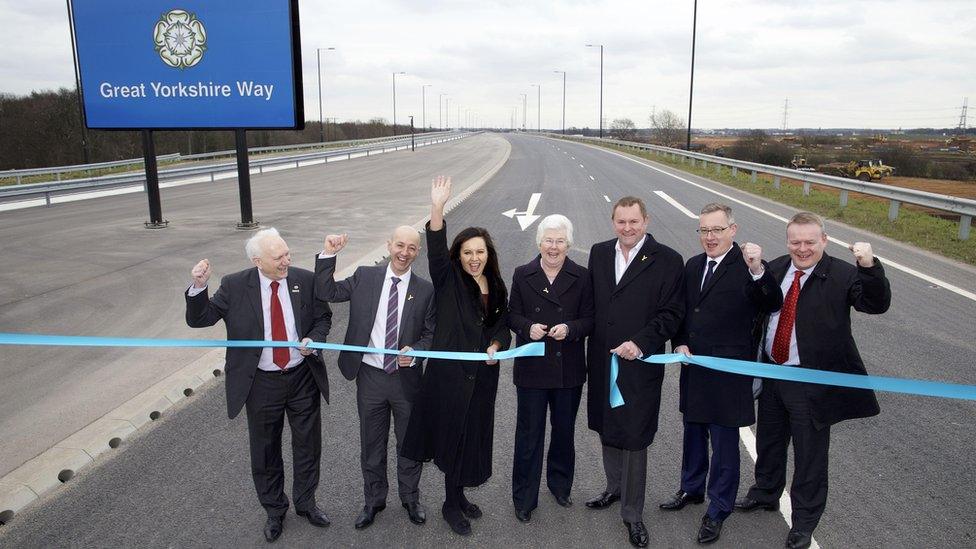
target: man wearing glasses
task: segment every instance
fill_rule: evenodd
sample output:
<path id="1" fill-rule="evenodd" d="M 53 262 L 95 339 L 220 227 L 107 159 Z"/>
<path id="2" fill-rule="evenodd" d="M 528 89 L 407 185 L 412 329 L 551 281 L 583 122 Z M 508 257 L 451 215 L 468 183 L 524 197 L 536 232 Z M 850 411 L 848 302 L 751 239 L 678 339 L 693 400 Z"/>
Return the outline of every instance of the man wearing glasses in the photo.
<path id="1" fill-rule="evenodd" d="M 673 340 L 675 352 L 744 360 L 755 360 L 759 343 L 757 323 L 761 317 L 779 310 L 784 300 L 778 283 L 761 259 L 762 249 L 753 242 L 740 246 L 733 241 L 738 229 L 729 206 L 711 202 L 701 210 L 698 232 L 704 252 L 690 259 L 685 266 L 683 293 L 686 312 L 681 328 Z M 683 451 L 680 489 L 667 501 L 659 505 L 662 510 L 679 510 L 689 503 L 704 503 L 707 482 L 708 508 L 701 520 L 697 541 L 703 544 L 718 541 L 723 522 L 732 512 L 738 487 L 740 462 L 738 428 L 754 424 L 753 378 L 685 364 L 680 373 L 679 405 L 684 421 Z M 712 452 L 709 465 L 709 440 Z"/>

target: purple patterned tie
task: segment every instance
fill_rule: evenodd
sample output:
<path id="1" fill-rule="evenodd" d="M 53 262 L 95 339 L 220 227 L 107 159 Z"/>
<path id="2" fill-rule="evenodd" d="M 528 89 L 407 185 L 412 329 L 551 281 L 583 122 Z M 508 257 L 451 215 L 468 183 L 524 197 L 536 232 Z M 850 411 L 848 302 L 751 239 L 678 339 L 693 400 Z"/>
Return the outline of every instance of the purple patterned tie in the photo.
<path id="1" fill-rule="evenodd" d="M 401 279 L 395 276 L 391 278 L 392 283 L 389 293 L 386 328 L 385 348 L 390 349 L 398 349 L 397 345 L 398 339 L 398 292 L 397 287 Z M 391 374 L 397 370 L 397 356 L 388 354 L 384 356 L 384 369 L 387 373 Z"/>

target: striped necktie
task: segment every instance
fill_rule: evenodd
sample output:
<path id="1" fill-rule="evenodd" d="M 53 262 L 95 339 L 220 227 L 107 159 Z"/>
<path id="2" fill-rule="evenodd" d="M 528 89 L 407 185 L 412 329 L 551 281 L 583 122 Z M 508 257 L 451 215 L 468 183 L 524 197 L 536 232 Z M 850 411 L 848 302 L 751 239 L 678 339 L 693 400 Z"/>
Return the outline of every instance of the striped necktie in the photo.
<path id="1" fill-rule="evenodd" d="M 387 313 L 386 327 L 385 348 L 390 349 L 397 349 L 398 337 L 398 285 L 401 279 L 395 276 L 391 277 L 391 283 L 389 294 Z M 388 354 L 384 356 L 384 369 L 387 373 L 391 374 L 397 370 L 397 355 Z"/>

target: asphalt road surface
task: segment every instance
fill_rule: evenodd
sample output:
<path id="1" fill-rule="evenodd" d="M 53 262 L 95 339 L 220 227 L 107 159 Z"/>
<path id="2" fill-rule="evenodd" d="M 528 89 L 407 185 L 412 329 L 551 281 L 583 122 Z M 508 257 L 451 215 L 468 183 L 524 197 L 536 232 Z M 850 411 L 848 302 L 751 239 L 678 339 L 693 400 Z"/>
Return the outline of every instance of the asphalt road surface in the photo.
<path id="1" fill-rule="evenodd" d="M 261 547 L 264 515 L 255 498 L 249 472 L 246 422 L 226 419 L 221 381 L 217 379 L 100 463 L 0 528 L 0 545 L 12 547 L 92 546 Z M 976 533 L 976 476 L 972 449 L 976 403 L 879 392 L 882 413 L 879 417 L 842 423 L 832 430 L 829 503 L 815 537 L 823 547 L 973 547 Z M 329 546 L 489 546 L 493 547 L 628 546 L 618 507 L 603 511 L 587 510 L 581 502 L 605 488 L 598 437 L 585 428 L 585 402 L 577 423 L 577 469 L 572 508 L 562 509 L 544 491 L 530 524 L 514 519 L 510 490 L 515 408 L 509 362 L 504 362 L 496 409 L 494 476 L 468 496 L 486 511 L 470 538 L 456 537 L 439 517 L 443 479 L 434 466 L 425 467 L 420 496 L 429 510 L 426 526 L 411 525 L 391 489 L 389 506 L 367 530 L 355 531 L 352 525 L 363 503 L 354 386 L 332 369 L 333 403 L 323 409 L 324 449 L 318 501 L 334 521 L 323 531 L 290 513 L 279 545 L 290 547 Z M 512 208 L 524 210 L 532 193 L 542 193 L 535 214 L 566 213 L 576 226 L 572 257 L 583 264 L 591 244 L 611 238 L 610 202 L 628 193 L 643 196 L 649 205 L 652 234 L 687 257 L 699 252 L 694 220 L 674 204 L 693 212 L 715 199 L 732 204 L 740 228 L 738 241 L 760 243 L 768 260 L 785 252 L 785 223 L 772 216 L 790 217 L 792 209 L 701 179 L 590 147 L 528 136 L 508 136 L 512 156 L 494 178 L 447 216 L 449 234 L 467 225 L 485 225 L 495 238 L 505 276 L 535 255 L 535 225 L 522 232 L 517 221 L 501 214 Z M 871 241 L 879 256 L 931 277 L 927 280 L 888 265 L 894 300 L 890 311 L 881 316 L 853 315 L 854 332 L 869 373 L 971 384 L 976 333 L 975 301 L 932 280 L 973 292 L 976 288 L 972 269 L 850 227 L 828 222 L 828 234 L 846 242 Z M 646 519 L 652 547 L 692 547 L 704 506 L 691 506 L 673 514 L 657 510 L 657 505 L 677 489 L 682 442 L 675 367 L 664 382 L 660 429 L 649 453 Z M 415 222 L 424 210 L 377 207 L 377 200 L 408 199 L 412 205 L 424 203 L 420 184 L 382 198 L 365 189 L 351 189 L 340 211 L 315 210 L 300 172 L 274 179 L 275 186 L 294 200 L 294 207 L 278 213 L 277 224 L 289 223 L 303 256 L 314 249 L 323 231 L 348 227 L 352 238 L 378 221 Z M 235 217 L 231 192 L 221 221 L 205 214 L 206 206 L 179 222 L 187 228 L 184 243 L 139 267 L 172 290 L 153 304 L 180 318 L 185 271 L 196 256 L 221 257 L 221 264 L 243 265 L 228 248 L 245 238 L 227 227 Z M 48 290 L 24 299 L 20 307 L 34 306 L 38 319 L 58 314 L 58 281 L 42 275 L 33 281 L 28 263 L 58 262 L 73 228 L 67 223 L 54 239 L 38 238 L 28 257 L 8 258 L 23 274 L 3 289 L 5 302 L 42 280 Z M 717 547 L 781 547 L 789 527 L 779 513 L 733 514 L 726 522 Z M 106 300 L 90 303 L 91 308 L 105 307 L 115 290 L 137 297 L 140 283 L 135 273 L 89 262 L 78 266 L 93 284 L 103 284 Z M 393 170 L 392 157 L 376 159 L 375 170 L 348 174 L 364 184 Z M 162 323 L 142 325 L 145 337 L 188 332 Z M 346 324 L 346 306 L 337 306 L 331 341 L 341 340 Z M 752 461 L 743 450 L 740 495 L 752 482 Z M 118 320 L 84 328 L 103 333 L 123 323 L 128 310 L 115 310 Z M 131 229 L 118 246 L 145 247 L 143 234 Z M 207 201 L 211 210 L 218 199 L 203 188 L 185 202 Z M 154 366 L 120 357 L 132 373 Z M 847 249 L 832 243 L 827 253 L 850 260 Z M 440 173 L 434 162 L 415 175 L 425 179 Z M 424 255 L 414 264 L 419 273 L 427 274 Z M 98 247 L 98 242 L 78 241 L 73 245 Z"/>

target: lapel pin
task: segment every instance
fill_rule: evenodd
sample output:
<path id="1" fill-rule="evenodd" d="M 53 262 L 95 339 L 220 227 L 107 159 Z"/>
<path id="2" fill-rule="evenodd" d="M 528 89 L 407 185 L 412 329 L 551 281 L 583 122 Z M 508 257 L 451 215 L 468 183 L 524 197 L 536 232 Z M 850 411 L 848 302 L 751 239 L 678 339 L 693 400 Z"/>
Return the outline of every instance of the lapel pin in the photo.
<path id="1" fill-rule="evenodd" d="M 643 261 L 647 259 L 647 256 L 645 255 L 641 257 L 641 261 Z"/>
<path id="2" fill-rule="evenodd" d="M 548 288 L 545 288 L 542 290 L 543 292 L 548 294 L 549 292 Z"/>
<path id="3" fill-rule="evenodd" d="M 291 290 L 292 293 L 298 293 L 299 291 L 299 286 L 296 284 L 295 286 L 294 284 Z"/>
<path id="4" fill-rule="evenodd" d="M 412 294 L 408 294 L 407 299 L 408 301 L 413 299 L 413 298 Z"/>

